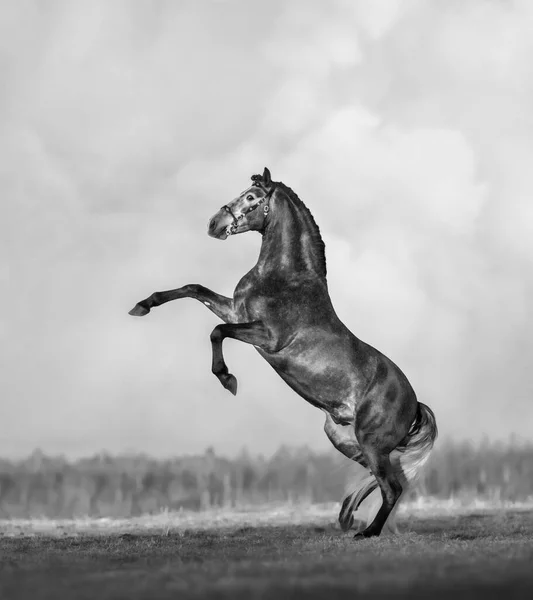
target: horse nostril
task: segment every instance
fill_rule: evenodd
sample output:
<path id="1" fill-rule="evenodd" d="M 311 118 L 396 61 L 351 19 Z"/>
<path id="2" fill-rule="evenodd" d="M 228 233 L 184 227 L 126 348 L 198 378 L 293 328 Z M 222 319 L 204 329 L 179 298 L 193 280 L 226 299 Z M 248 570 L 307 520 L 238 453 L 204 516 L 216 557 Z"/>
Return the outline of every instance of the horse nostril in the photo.
<path id="1" fill-rule="evenodd" d="M 217 225 L 217 221 L 214 219 L 212 219 L 209 224 L 209 226 L 208 230 L 211 232 L 215 230 Z"/>

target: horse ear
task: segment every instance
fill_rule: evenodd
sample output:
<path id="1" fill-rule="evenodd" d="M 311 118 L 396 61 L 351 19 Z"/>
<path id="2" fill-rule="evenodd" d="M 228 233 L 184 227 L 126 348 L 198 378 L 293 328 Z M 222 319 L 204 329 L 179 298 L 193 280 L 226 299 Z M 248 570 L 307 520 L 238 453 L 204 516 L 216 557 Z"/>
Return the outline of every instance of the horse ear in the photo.
<path id="1" fill-rule="evenodd" d="M 263 179 L 266 186 L 270 186 L 272 182 L 271 178 L 271 174 L 268 168 L 266 166 L 264 169 L 263 175 Z"/>

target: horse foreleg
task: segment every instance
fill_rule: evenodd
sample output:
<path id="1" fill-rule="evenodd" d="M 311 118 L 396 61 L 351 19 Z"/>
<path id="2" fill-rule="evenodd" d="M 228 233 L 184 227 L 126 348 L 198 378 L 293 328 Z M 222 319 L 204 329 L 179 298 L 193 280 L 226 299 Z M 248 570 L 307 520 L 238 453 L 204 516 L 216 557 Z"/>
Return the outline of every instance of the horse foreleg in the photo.
<path id="1" fill-rule="evenodd" d="M 222 349 L 222 343 L 225 338 L 231 338 L 260 347 L 264 346 L 269 340 L 268 332 L 260 320 L 255 322 L 234 324 L 225 324 L 216 326 L 210 336 L 212 347 L 212 373 L 219 379 L 223 386 L 235 395 L 237 391 L 237 379 L 230 373 L 224 360 Z"/>
<path id="2" fill-rule="evenodd" d="M 218 317 L 227 323 L 234 319 L 233 303 L 232 299 L 218 294 L 203 286 L 195 284 L 190 284 L 179 288 L 167 291 L 155 292 L 145 299 L 136 304 L 136 306 L 128 314 L 135 316 L 143 316 L 149 313 L 151 309 L 167 302 L 183 298 L 193 298 L 201 302 Z"/>

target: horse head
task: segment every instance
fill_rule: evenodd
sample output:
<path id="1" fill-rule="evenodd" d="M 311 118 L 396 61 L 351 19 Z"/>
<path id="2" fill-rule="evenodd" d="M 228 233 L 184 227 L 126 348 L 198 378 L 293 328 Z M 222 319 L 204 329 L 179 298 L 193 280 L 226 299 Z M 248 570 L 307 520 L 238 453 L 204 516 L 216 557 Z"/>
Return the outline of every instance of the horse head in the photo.
<path id="1" fill-rule="evenodd" d="M 269 200 L 276 186 L 272 181 L 270 171 L 265 167 L 263 175 L 252 175 L 252 185 L 242 192 L 236 199 L 225 205 L 209 220 L 208 235 L 218 239 L 224 240 L 231 235 L 248 231 L 263 231 L 265 226 L 270 207 Z"/>

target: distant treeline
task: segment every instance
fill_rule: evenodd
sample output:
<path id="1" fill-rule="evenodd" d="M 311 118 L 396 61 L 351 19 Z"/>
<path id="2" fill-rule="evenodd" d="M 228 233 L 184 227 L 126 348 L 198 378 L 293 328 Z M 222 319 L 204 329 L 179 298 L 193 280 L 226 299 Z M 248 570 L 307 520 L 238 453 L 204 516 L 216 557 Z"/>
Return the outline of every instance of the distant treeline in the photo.
<path id="1" fill-rule="evenodd" d="M 46 456 L 38 450 L 23 461 L 0 460 L 0 518 L 39 516 L 65 518 L 85 515 L 123 517 L 169 509 L 201 510 L 216 507 L 227 507 L 280 502 L 325 502 L 341 500 L 358 467 L 334 451 L 318 453 L 309 450 L 283 447 L 270 458 L 252 456 L 246 452 L 231 460 L 219 456 L 210 448 L 202 456 L 187 456 L 165 460 L 156 460 L 143 455 L 114 457 L 104 454 L 76 461 Z M 441 497 L 478 497 L 496 500 L 525 500 L 533 497 L 533 444 L 461 443 L 441 442 L 436 448 L 424 470 L 416 489 L 410 492 L 411 496 L 422 495 Z"/>

